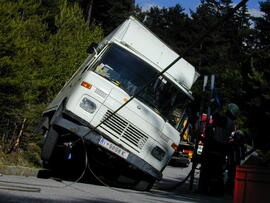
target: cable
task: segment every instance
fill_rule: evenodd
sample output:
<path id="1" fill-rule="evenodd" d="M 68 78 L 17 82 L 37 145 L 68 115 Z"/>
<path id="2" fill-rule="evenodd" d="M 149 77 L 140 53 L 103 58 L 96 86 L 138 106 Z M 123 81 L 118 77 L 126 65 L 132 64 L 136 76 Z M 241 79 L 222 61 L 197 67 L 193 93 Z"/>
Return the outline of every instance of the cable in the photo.
<path id="1" fill-rule="evenodd" d="M 89 170 L 96 180 L 97 180 L 102 184 L 105 186 L 110 187 L 109 185 L 104 182 L 99 178 L 97 177 L 90 167 L 89 162 L 88 156 L 87 149 L 84 139 L 84 138 L 81 137 L 81 142 L 82 140 L 83 147 L 85 154 L 85 168 L 83 174 L 85 173 L 88 168 Z M 84 176 L 82 175 L 81 174 L 80 178 L 77 179 L 77 182 Z"/>
<path id="2" fill-rule="evenodd" d="M 192 169 L 191 169 L 187 176 L 180 182 L 170 186 L 166 187 L 158 187 L 158 189 L 165 190 L 172 190 L 177 188 L 178 187 L 183 186 L 186 181 L 188 180 L 192 173 Z M 196 175 L 199 174 L 198 172 Z"/>
<path id="3" fill-rule="evenodd" d="M 122 192 L 122 190 L 114 188 L 113 188 L 109 185 L 100 179 L 93 171 L 90 166 L 88 157 L 87 148 L 84 140 L 81 136 L 81 139 L 84 151 L 85 159 L 85 166 L 83 171 L 79 178 L 76 179 L 76 180 L 69 184 L 65 184 L 65 186 L 61 188 L 69 187 L 75 184 L 76 183 L 78 183 L 83 177 L 86 172 L 87 168 L 89 170 L 96 180 L 102 184 L 103 185 L 109 188 L 109 189 Z"/>
<path id="4" fill-rule="evenodd" d="M 87 169 L 88 163 L 87 151 L 85 150 L 84 141 L 85 140 L 81 139 L 83 143 L 85 154 L 85 164 L 83 172 L 81 174 L 76 180 L 69 184 L 65 184 L 64 188 L 65 187 L 67 187 L 79 182 L 83 177 L 84 176 Z"/>
<path id="5" fill-rule="evenodd" d="M 183 186 L 186 181 L 188 180 L 192 173 L 192 169 L 191 169 L 187 176 L 180 182 L 170 186 L 166 187 L 158 187 L 158 189 L 165 190 L 172 190 L 177 188 L 178 187 Z M 199 173 L 198 171 L 195 175 L 195 176 L 199 174 Z"/>

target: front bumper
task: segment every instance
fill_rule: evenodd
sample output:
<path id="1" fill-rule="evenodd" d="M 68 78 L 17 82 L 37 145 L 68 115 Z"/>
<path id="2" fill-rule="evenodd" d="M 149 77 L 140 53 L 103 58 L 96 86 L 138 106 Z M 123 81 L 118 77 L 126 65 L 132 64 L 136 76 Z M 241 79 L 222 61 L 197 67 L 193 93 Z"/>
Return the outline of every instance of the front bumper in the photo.
<path id="1" fill-rule="evenodd" d="M 104 135 L 92 130 L 89 125 L 87 128 L 86 125 L 84 121 L 80 121 L 79 117 L 68 111 L 62 112 L 73 120 L 79 121 L 76 123 L 62 116 L 55 120 L 54 125 L 58 126 L 65 129 L 82 138 L 86 141 L 97 146 L 101 147 L 102 146 L 98 144 L 102 137 L 111 141 L 109 142 L 113 142 L 113 143 L 126 151 L 130 152 L 129 153 L 128 157 L 124 160 L 127 162 L 131 165 L 136 167 L 136 168 L 158 180 L 162 180 L 162 173 L 153 167 L 148 163 L 133 153 L 119 145 L 111 140 L 108 136 Z M 123 159 L 120 157 L 119 155 L 119 159 Z"/>

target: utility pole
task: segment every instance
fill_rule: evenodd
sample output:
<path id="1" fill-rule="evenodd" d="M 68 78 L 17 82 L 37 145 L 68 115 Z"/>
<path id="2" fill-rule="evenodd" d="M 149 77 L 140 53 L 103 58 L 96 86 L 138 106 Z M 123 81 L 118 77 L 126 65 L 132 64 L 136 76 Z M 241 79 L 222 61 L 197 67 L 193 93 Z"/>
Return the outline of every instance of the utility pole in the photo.
<path id="1" fill-rule="evenodd" d="M 192 159 L 192 166 L 190 180 L 189 190 L 193 190 L 194 176 L 195 171 L 198 163 L 198 157 L 197 153 L 199 140 L 201 136 L 202 132 L 202 114 L 204 110 L 205 101 L 206 87 L 207 89 L 208 80 L 208 76 L 206 75 L 205 74 L 204 78 L 202 90 L 202 94 L 201 99 L 199 112 L 198 119 L 198 128 L 196 134 L 195 132 L 196 138 L 196 140 L 195 147 Z"/>
<path id="2" fill-rule="evenodd" d="M 215 75 L 211 75 L 211 79 L 210 76 L 205 75 L 204 78 L 202 90 L 202 96 L 201 100 L 200 109 L 198 117 L 198 128 L 196 134 L 196 140 L 193 160 L 192 164 L 192 168 L 190 178 L 190 184 L 189 189 L 193 191 L 194 174 L 197 166 L 199 162 L 198 159 L 198 151 L 199 143 L 202 134 L 205 134 L 205 129 L 207 125 L 208 125 L 210 121 L 210 117 L 212 113 L 210 104 L 214 96 L 215 80 Z M 207 116 L 205 120 L 202 119 L 202 115 L 206 112 L 207 112 Z M 201 151 L 200 157 L 201 156 L 203 156 Z M 205 104 L 207 104 L 207 107 L 205 107 Z M 208 135 L 203 135 L 206 136 Z"/>

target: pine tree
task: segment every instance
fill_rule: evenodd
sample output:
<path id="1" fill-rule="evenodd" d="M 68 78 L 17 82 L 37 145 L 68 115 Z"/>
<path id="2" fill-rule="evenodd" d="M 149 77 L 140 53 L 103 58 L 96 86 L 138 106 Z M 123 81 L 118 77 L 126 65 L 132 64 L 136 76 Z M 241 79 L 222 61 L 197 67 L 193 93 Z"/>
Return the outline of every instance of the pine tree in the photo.
<path id="1" fill-rule="evenodd" d="M 9 141 L 17 136 L 24 119 L 28 119 L 30 113 L 34 110 L 33 106 L 40 92 L 38 90 L 38 82 L 36 78 L 42 67 L 39 58 L 45 46 L 43 41 L 48 37 L 47 32 L 47 26 L 41 21 L 44 19 L 36 14 L 39 5 L 33 1 L 24 2 L 24 1 L 13 2 L 1 0 L 0 9 L 1 16 L 0 21 L 0 40 L 2 45 L 0 49 L 1 56 L 0 61 L 0 70 L 1 78 L 0 83 L 1 105 L 0 109 L 1 115 L 1 125 L 2 123 L 1 134 L 6 137 L 4 140 Z"/>
<path id="2" fill-rule="evenodd" d="M 101 25 L 104 30 L 105 35 L 107 35 L 108 34 L 131 15 L 135 9 L 135 0 L 101 0 L 103 1 L 97 0 L 77 0 L 77 2 L 79 2 L 81 6 L 84 10 L 84 15 L 86 22 L 89 17 L 89 13 L 91 8 L 91 22 L 94 22 L 100 25 Z"/>
<path id="3" fill-rule="evenodd" d="M 234 102 L 240 105 L 244 95 L 243 86 L 244 88 L 242 72 L 242 62 L 245 58 L 246 48 L 250 31 L 250 25 L 249 21 L 250 17 L 247 12 L 246 7 L 243 7 L 220 26 L 206 38 L 204 40 L 195 50 L 198 54 L 193 54 L 199 58 L 195 66 L 199 67 L 199 71 L 204 74 L 215 74 L 217 78 L 217 83 L 218 90 L 224 104 L 225 103 Z M 194 29 L 204 31 L 208 29 L 225 15 L 232 10 L 232 1 L 230 0 L 217 1 L 211 0 L 206 0 L 199 6 L 196 12 L 192 14 Z M 238 91 L 234 91 L 236 86 L 238 87 Z"/>
<path id="4" fill-rule="evenodd" d="M 178 3 L 176 6 L 168 8 L 162 8 L 154 7 L 150 8 L 150 10 L 145 12 L 145 19 L 144 24 L 153 32 L 173 49 L 180 54 L 181 54 L 188 45 L 192 40 L 190 39 L 189 30 L 190 20 L 182 7 Z"/>
<path id="5" fill-rule="evenodd" d="M 270 120 L 270 86 L 269 82 L 270 74 L 270 40 L 269 36 L 270 32 L 270 1 L 269 0 L 260 3 L 260 8 L 264 15 L 261 17 L 254 18 L 255 24 L 255 43 L 250 52 L 251 52 L 249 59 L 245 65 L 248 70 L 248 74 L 246 78 L 247 83 L 246 90 L 246 109 L 248 109 L 248 124 L 251 132 L 254 136 L 256 149 L 258 148 L 264 151 L 270 150 L 270 138 L 267 127 Z"/>
<path id="6" fill-rule="evenodd" d="M 32 133 L 40 121 L 41 113 L 65 82 L 79 66 L 87 55 L 86 50 L 90 43 L 100 41 L 103 35 L 101 28 L 93 24 L 89 25 L 85 23 L 81 10 L 77 4 L 60 1 L 58 5 L 59 12 L 55 13 L 53 24 L 54 29 L 53 32 L 48 23 L 48 14 L 43 12 L 43 4 L 38 1 L 32 0 L 22 0 L 16 1 L 0 0 L 0 76 L 0 100 L 1 104 L 0 109 L 0 138 L 5 142 L 0 144 L 6 151 L 10 150 L 10 146 L 14 146 L 14 142 L 21 136 L 20 141 L 20 147 L 25 148 L 30 143 L 39 140 L 38 134 Z"/>

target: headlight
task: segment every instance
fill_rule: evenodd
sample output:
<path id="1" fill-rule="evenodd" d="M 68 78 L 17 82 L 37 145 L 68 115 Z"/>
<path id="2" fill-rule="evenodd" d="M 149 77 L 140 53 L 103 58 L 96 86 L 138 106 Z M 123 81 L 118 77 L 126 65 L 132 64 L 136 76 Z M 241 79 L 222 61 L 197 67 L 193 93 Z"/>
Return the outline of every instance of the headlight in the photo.
<path id="1" fill-rule="evenodd" d="M 165 155 L 165 151 L 163 151 L 160 147 L 156 146 L 152 151 L 151 153 L 157 160 L 162 161 Z"/>
<path id="2" fill-rule="evenodd" d="M 94 113 L 97 107 L 95 103 L 88 99 L 89 98 L 84 97 L 81 101 L 80 103 L 80 107 L 86 111 L 90 113 Z"/>

